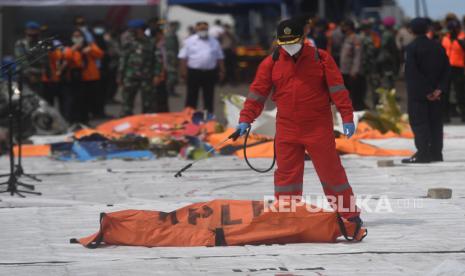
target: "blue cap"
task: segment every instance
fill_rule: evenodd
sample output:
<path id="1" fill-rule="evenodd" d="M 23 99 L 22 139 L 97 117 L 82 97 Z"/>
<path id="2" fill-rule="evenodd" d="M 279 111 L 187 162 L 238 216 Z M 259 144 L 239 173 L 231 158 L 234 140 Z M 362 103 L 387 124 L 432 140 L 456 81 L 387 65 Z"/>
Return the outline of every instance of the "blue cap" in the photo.
<path id="1" fill-rule="evenodd" d="M 127 26 L 130 28 L 136 29 L 141 28 L 145 28 L 146 24 L 144 20 L 140 19 L 133 19 L 128 21 Z"/>
<path id="2" fill-rule="evenodd" d="M 40 25 L 38 22 L 34 21 L 28 21 L 27 23 L 26 21 L 25 27 L 26 29 L 30 29 L 39 30 L 41 26 Z"/>

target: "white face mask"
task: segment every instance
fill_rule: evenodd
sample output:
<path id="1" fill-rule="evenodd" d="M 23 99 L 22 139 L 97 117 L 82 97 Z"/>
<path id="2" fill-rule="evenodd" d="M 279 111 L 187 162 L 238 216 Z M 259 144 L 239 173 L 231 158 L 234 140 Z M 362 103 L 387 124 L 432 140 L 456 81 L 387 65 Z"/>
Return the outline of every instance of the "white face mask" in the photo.
<path id="1" fill-rule="evenodd" d="M 103 35 L 105 31 L 106 30 L 102 27 L 95 27 L 93 30 L 96 35 Z"/>
<path id="2" fill-rule="evenodd" d="M 84 40 L 84 38 L 82 37 L 72 37 L 72 40 L 73 44 L 83 44 Z"/>
<path id="3" fill-rule="evenodd" d="M 280 46 L 291 56 L 293 56 L 299 52 L 302 47 L 302 44 L 298 43 L 299 44 L 294 44 L 284 45 Z"/>
<path id="4" fill-rule="evenodd" d="M 208 31 L 204 30 L 202 31 L 198 31 L 197 33 L 200 38 L 204 39 L 208 37 Z"/>

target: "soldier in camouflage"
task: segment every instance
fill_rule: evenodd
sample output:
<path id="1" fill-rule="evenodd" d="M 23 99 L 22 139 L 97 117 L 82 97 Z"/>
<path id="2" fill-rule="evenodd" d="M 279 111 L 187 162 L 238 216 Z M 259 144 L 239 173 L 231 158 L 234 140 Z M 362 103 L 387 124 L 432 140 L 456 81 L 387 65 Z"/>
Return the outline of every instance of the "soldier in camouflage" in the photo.
<path id="1" fill-rule="evenodd" d="M 177 55 L 179 51 L 179 42 L 177 34 L 179 27 L 179 22 L 175 21 L 176 22 L 170 22 L 168 26 L 167 34 L 165 38 L 166 58 L 166 69 L 167 77 L 166 84 L 169 95 L 177 97 L 180 95 L 176 93 L 176 86 L 178 82 L 178 76 L 179 64 L 178 60 Z"/>
<path id="2" fill-rule="evenodd" d="M 383 19 L 383 23 L 384 29 L 382 33 L 381 40 L 381 46 L 380 51 L 378 55 L 378 66 L 382 68 L 381 75 L 382 79 L 381 82 L 381 86 L 389 90 L 395 88 L 395 84 L 396 78 L 399 72 L 400 66 L 400 56 L 399 51 L 396 44 L 394 27 L 395 23 L 395 19 L 392 17 L 387 17 Z"/>
<path id="3" fill-rule="evenodd" d="M 373 110 L 378 103 L 379 99 L 376 89 L 380 87 L 380 74 L 377 66 L 376 59 L 378 55 L 378 49 L 376 44 L 375 46 L 375 38 L 378 39 L 378 45 L 380 41 L 378 37 L 372 30 L 372 23 L 364 21 L 361 25 L 361 33 L 362 55 L 361 73 L 365 76 L 367 88 L 371 95 L 372 99 L 372 104 Z"/>
<path id="4" fill-rule="evenodd" d="M 137 94 L 140 91 L 142 98 L 142 113 L 148 113 L 153 112 L 154 92 L 154 85 L 158 84 L 160 80 L 163 67 L 162 60 L 157 52 L 154 41 L 144 35 L 145 23 L 143 20 L 135 19 L 128 22 L 129 31 L 125 36 L 123 43 L 118 70 L 117 82 L 122 85 L 123 101 L 123 105 L 122 116 L 132 115 L 133 111 L 134 101 Z"/>
<path id="5" fill-rule="evenodd" d="M 48 66 L 48 58 L 45 54 L 40 60 L 35 60 L 37 57 L 29 55 L 25 63 L 23 63 L 21 67 L 17 66 L 17 70 L 21 70 L 22 75 L 26 84 L 35 92 L 41 95 L 42 91 L 41 77 L 44 69 Z M 25 37 L 19 40 L 15 44 L 14 50 L 15 58 L 17 59 L 28 54 L 31 48 L 37 45 L 39 41 L 40 37 L 40 25 L 36 22 L 32 21 L 28 21 L 25 25 Z"/>

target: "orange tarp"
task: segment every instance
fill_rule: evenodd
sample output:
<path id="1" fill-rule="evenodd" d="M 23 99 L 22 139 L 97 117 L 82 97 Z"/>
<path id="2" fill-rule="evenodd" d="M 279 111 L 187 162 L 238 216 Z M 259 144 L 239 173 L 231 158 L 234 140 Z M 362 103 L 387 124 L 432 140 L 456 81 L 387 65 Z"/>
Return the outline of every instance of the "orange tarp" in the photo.
<path id="1" fill-rule="evenodd" d="M 377 147 L 372 145 L 366 144 L 352 138 L 351 139 L 343 138 L 335 139 L 337 151 L 348 154 L 357 154 L 363 156 L 409 156 L 413 155 L 413 152 L 409 150 L 403 150 L 385 149 Z"/>
<path id="2" fill-rule="evenodd" d="M 50 156 L 51 154 L 51 146 L 49 145 L 22 145 L 22 156 L 25 157 L 35 157 Z M 14 155 L 18 157 L 18 146 L 14 146 L 13 151 L 14 149 Z"/>
<path id="3" fill-rule="evenodd" d="M 149 138 L 160 137 L 181 137 L 185 135 L 197 136 L 201 133 L 214 133 L 217 123 L 216 121 L 211 121 L 198 125 L 192 125 L 192 117 L 195 111 L 192 109 L 187 108 L 181 112 L 160 113 L 152 114 L 142 114 L 109 121 L 100 125 L 94 130 L 89 129 L 80 134 L 86 134 L 99 133 L 109 138 L 117 138 L 124 135 L 133 134 L 144 136 Z M 194 126 L 199 130 L 193 134 L 192 130 L 195 129 L 189 126 Z"/>
<path id="4" fill-rule="evenodd" d="M 115 120 L 112 120 L 102 124 L 97 127 L 98 131 L 103 133 L 124 135 L 127 134 L 137 134 L 149 137 L 156 137 L 170 134 L 172 131 L 178 129 L 183 123 L 191 121 L 193 110 L 187 108 L 185 111 L 168 113 L 146 114 L 135 115 Z"/>
<path id="5" fill-rule="evenodd" d="M 348 139 L 343 136 L 342 138 L 336 138 L 336 150 L 346 154 L 357 154 L 363 156 L 409 156 L 413 154 L 413 152 L 409 150 L 401 150 L 385 149 L 363 143 L 354 138 Z M 274 155 L 274 150 L 273 141 L 271 141 L 256 145 L 253 144 L 261 141 L 273 139 L 272 138 L 260 135 L 251 135 L 248 140 L 247 157 L 254 158 L 272 158 Z M 206 140 L 213 145 L 215 145 L 222 141 L 236 130 L 230 128 L 222 133 L 209 135 Z M 242 146 L 244 142 L 244 138 L 242 137 L 234 142 L 230 140 L 226 142 L 226 145 Z M 239 149 L 233 153 L 243 159 L 243 149 Z"/>
<path id="6" fill-rule="evenodd" d="M 223 141 L 230 135 L 234 132 L 237 131 L 233 128 L 227 128 L 224 132 L 220 133 L 215 133 L 207 136 L 206 139 L 210 144 L 215 145 Z M 263 135 L 253 134 L 251 133 L 248 139 L 248 144 L 250 144 L 269 140 L 267 141 L 273 140 L 273 137 L 271 137 Z M 241 137 L 239 137 L 236 141 L 228 140 L 224 145 L 241 146 L 244 144 L 244 136 Z"/>
<path id="7" fill-rule="evenodd" d="M 105 132 L 94 129 L 89 128 L 85 128 L 74 132 L 74 138 L 79 139 L 84 137 L 89 136 L 93 134 L 99 134 L 109 139 L 122 137 L 122 135 L 116 133 L 110 132 Z"/>
<path id="8" fill-rule="evenodd" d="M 336 151 L 346 154 L 357 154 L 361 156 L 410 156 L 414 153 L 409 150 L 401 150 L 385 149 L 377 147 L 372 145 L 366 144 L 356 140 L 343 138 L 338 138 L 340 139 L 335 139 L 336 143 Z M 247 158 L 273 158 L 274 148 L 273 142 L 268 142 L 266 143 L 247 148 Z M 242 158 L 244 157 L 243 150 L 237 150 L 234 154 Z"/>
<path id="9" fill-rule="evenodd" d="M 400 138 L 406 138 L 413 139 L 414 137 L 413 133 L 408 125 L 404 126 L 405 130 L 402 133 L 398 134 L 394 132 L 390 131 L 387 132 L 383 134 L 379 130 L 373 129 L 370 125 L 365 122 L 362 121 L 358 123 L 356 132 L 355 133 L 352 137 L 352 139 L 377 139 Z"/>
<path id="10" fill-rule="evenodd" d="M 265 208 L 262 201 L 232 200 L 214 200 L 212 201 L 192 204 L 171 212 L 148 211 L 142 210 L 127 210 L 103 214 L 101 215 L 100 230 L 93 235 L 77 240 L 80 244 L 90 247 L 96 247 L 102 243 L 109 245 L 126 245 L 151 247 L 170 246 L 204 246 L 227 245 L 304 243 L 313 242 L 334 242 L 342 235 L 336 212 L 311 209 L 303 205 L 296 205 L 295 211 L 285 212 L 270 212 L 271 208 Z M 356 224 L 344 222 L 343 224 L 349 236 L 353 236 Z M 366 234 L 366 230 L 362 228 L 356 239 L 361 240 Z"/>

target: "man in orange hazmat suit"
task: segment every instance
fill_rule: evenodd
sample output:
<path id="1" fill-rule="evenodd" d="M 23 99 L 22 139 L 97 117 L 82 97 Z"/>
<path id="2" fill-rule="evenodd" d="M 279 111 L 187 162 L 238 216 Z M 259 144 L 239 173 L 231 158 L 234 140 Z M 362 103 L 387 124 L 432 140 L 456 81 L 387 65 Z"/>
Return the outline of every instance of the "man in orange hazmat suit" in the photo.
<path id="1" fill-rule="evenodd" d="M 356 207 L 354 195 L 339 157 L 336 151 L 331 109 L 331 102 L 335 104 L 342 117 L 344 134 L 351 137 L 355 130 L 353 119 L 353 109 L 348 90 L 345 88 L 342 76 L 333 58 L 325 50 L 318 50 L 304 42 L 303 27 L 299 20 L 291 19 L 282 21 L 277 28 L 278 47 L 273 54 L 264 59 L 258 67 L 255 78 L 250 86 L 250 90 L 243 108 L 240 114 L 239 124 L 237 128 L 241 135 L 245 134 L 252 123 L 262 112 L 267 97 L 271 94 L 277 106 L 276 135 L 275 139 L 276 147 L 277 168 L 275 172 L 274 186 L 276 199 L 292 196 L 302 196 L 305 150 L 309 153 L 326 195 L 343 219 L 362 225 L 360 210 Z"/>

